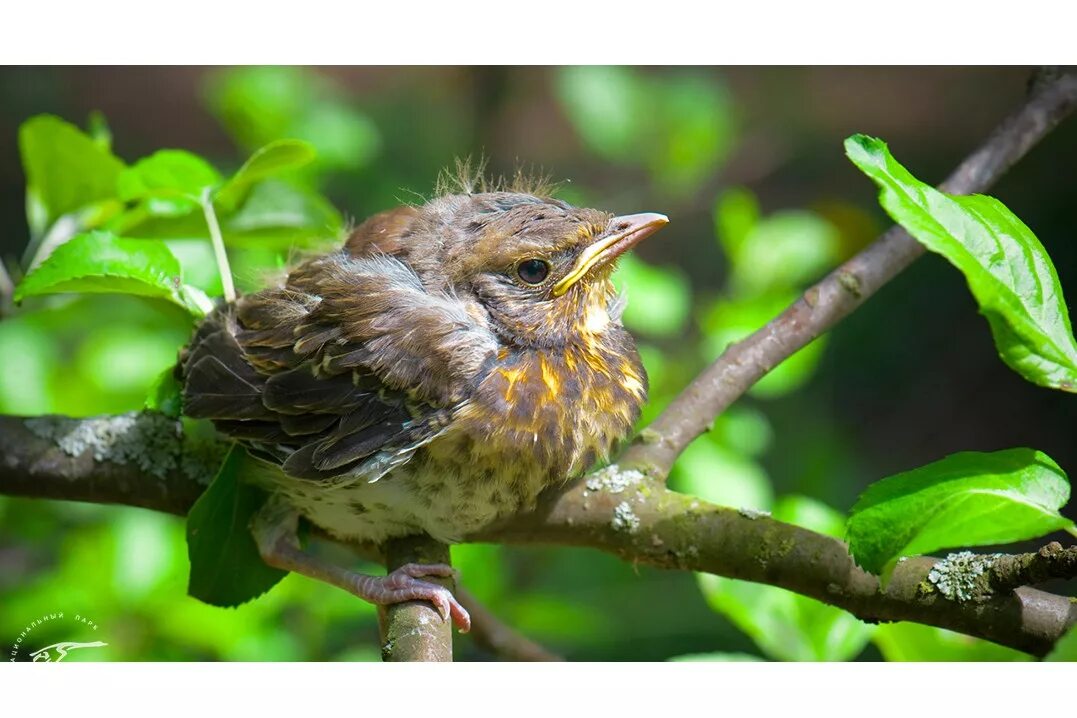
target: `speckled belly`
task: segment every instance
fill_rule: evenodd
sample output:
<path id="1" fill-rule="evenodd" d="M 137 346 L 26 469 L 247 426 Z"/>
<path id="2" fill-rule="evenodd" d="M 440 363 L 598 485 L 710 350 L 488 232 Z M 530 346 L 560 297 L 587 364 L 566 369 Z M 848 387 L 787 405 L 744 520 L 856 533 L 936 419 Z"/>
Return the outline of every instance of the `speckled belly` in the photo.
<path id="1" fill-rule="evenodd" d="M 421 451 L 410 461 L 376 482 L 361 481 L 331 488 L 313 482 L 293 479 L 277 472 L 268 480 L 270 489 L 285 496 L 298 511 L 314 524 L 341 539 L 374 542 L 424 532 L 443 542 L 452 543 L 504 516 L 533 508 L 537 496 L 548 484 L 547 474 L 529 461 L 525 449 L 510 457 L 500 454 L 484 454 L 459 448 L 456 455 L 464 460 L 445 457 L 453 454 L 452 438 L 448 437 Z"/>

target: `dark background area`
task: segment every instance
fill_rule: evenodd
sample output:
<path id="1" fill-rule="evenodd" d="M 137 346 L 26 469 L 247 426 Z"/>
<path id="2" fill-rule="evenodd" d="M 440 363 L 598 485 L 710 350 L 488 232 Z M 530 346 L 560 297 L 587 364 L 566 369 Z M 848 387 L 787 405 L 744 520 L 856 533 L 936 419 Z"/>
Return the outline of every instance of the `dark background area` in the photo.
<path id="1" fill-rule="evenodd" d="M 707 89 L 725 127 L 713 164 L 663 181 L 664 166 L 631 159 L 633 148 L 597 149 L 569 99 L 564 70 L 536 67 L 326 68 L 309 71 L 332 86 L 332 95 L 362 117 L 374 134 L 361 161 L 327 169 L 322 188 L 342 212 L 355 220 L 432 189 L 437 173 L 459 156 L 486 156 L 491 173 L 511 172 L 518 163 L 540 166 L 566 184 L 565 195 L 619 213 L 660 210 L 671 217 L 671 225 L 637 251 L 641 259 L 687 278 L 696 308 L 727 288 L 732 269 L 715 236 L 714 202 L 731 188 L 744 187 L 757 197 L 764 216 L 788 209 L 808 210 L 838 229 L 841 258 L 855 251 L 888 225 L 871 183 L 845 159 L 841 141 L 857 131 L 884 138 L 898 159 L 923 181 L 938 182 L 1021 101 L 1030 73 L 1028 68 L 642 68 L 632 74 L 644 87 L 640 110 L 661 113 L 674 99 L 656 91 L 687 79 Z M 832 332 L 817 367 L 792 391 L 740 401 L 750 417 L 765 415 L 766 447 L 748 458 L 775 495 L 805 494 L 844 514 L 867 483 L 959 451 L 1028 446 L 1042 450 L 1071 473 L 1077 470 L 1077 405 L 1072 395 L 1031 386 L 1002 363 L 961 274 L 933 254 L 918 261 Z M 111 614 L 98 620 L 127 638 L 114 640 L 126 659 L 371 657 L 377 653 L 348 653 L 357 645 L 376 645 L 373 613 L 321 590 L 298 588 L 246 618 L 205 618 L 216 609 L 183 607 L 181 526 L 147 527 L 127 509 L 69 507 L 3 500 L 0 520 L 0 614 L 81 594 L 59 577 L 75 547 L 61 537 L 85 535 L 82 546 L 109 546 L 148 530 L 173 558 L 146 597 L 116 604 L 117 578 L 91 605 Z M 479 547 L 466 557 L 463 579 L 499 613 L 574 659 L 660 659 L 697 652 L 759 652 L 724 616 L 711 611 L 692 576 L 638 569 L 589 551 Z M 190 67 L 125 68 L 78 67 L 0 69 L 0 256 L 18 258 L 27 242 L 23 175 L 16 140 L 18 125 L 32 115 L 48 111 L 82 126 L 93 110 L 108 118 L 115 155 L 130 161 L 164 147 L 188 148 L 224 167 L 235 167 L 249 150 L 242 131 L 215 102 L 225 70 Z M 1032 228 L 1052 256 L 1071 306 L 1077 294 L 1077 122 L 1068 122 L 1053 133 L 990 190 Z M 703 341 L 703 324 L 687 322 L 678 334 L 644 337 L 670 365 L 656 389 L 656 404 L 664 401 L 700 367 L 702 358 L 682 359 L 684 344 Z M 45 401 L 5 406 L 6 411 L 60 410 Z M 189 638 L 206 621 L 219 621 L 203 641 Z M 324 626 L 345 626 L 335 639 L 318 634 Z M 5 631 L 24 617 L 0 615 Z M 471 643 L 462 643 L 467 656 L 483 656 Z M 869 645 L 860 656 L 878 659 L 878 648 Z M 646 137 L 634 150 L 647 156 Z M 278 620 L 290 637 L 275 635 Z M 257 634 L 253 649 L 242 642 Z"/>

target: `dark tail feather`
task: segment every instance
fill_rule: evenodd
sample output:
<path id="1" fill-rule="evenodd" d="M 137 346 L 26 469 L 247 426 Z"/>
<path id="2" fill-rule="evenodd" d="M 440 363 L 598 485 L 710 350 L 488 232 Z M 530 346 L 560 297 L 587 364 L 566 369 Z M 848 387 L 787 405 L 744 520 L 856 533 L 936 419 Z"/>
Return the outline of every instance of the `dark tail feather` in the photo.
<path id="1" fill-rule="evenodd" d="M 276 416 L 263 405 L 257 375 L 248 367 L 249 376 L 242 376 L 215 356 L 202 356 L 189 368 L 184 389 L 184 414 L 194 418 L 227 419 L 256 419 L 273 420 Z"/>
<path id="2" fill-rule="evenodd" d="M 315 378 L 309 366 L 300 367 L 273 375 L 266 383 L 263 400 L 267 407 L 281 413 L 300 414 L 312 412 L 338 414 L 346 413 L 351 410 L 362 400 L 364 392 L 354 385 L 351 373 L 334 377 Z"/>
<path id="3" fill-rule="evenodd" d="M 314 467 L 322 471 L 335 470 L 364 458 L 385 447 L 401 434 L 401 425 L 399 420 L 387 420 L 372 425 L 334 441 L 321 441 L 311 457 Z"/>

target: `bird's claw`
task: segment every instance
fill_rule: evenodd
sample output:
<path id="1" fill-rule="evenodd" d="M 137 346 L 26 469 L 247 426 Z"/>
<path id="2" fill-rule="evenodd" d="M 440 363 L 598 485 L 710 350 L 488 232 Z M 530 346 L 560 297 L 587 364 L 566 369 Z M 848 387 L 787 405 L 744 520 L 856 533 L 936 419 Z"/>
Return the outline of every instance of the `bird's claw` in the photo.
<path id="1" fill-rule="evenodd" d="M 462 634 L 470 630 L 470 616 L 448 588 L 421 579 L 426 576 L 434 576 L 444 578 L 455 578 L 457 573 L 452 567 L 445 564 L 420 564 L 408 563 L 396 569 L 380 580 L 382 591 L 376 597 L 376 602 L 387 605 L 413 600 L 425 600 L 433 604 L 435 608 L 444 620 L 451 620 Z"/>

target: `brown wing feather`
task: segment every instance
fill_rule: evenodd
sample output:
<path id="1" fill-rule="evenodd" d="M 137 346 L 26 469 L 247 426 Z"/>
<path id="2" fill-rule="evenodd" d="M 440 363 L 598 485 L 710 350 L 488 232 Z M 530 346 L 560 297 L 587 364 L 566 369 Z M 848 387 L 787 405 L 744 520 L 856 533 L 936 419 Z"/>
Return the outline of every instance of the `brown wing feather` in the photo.
<path id="1" fill-rule="evenodd" d="M 446 426 L 472 377 L 462 375 L 491 353 L 496 342 L 485 328 L 470 326 L 465 309 L 453 305 L 450 298 L 428 296 L 416 277 L 400 262 L 383 257 L 360 261 L 341 253 L 307 263 L 294 272 L 286 286 L 241 298 L 235 306 L 219 310 L 205 320 L 181 358 L 186 415 L 213 420 L 219 430 L 247 444 L 258 456 L 277 461 L 290 476 L 322 481 L 348 475 L 375 480 L 404 461 Z"/>

